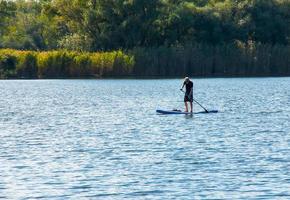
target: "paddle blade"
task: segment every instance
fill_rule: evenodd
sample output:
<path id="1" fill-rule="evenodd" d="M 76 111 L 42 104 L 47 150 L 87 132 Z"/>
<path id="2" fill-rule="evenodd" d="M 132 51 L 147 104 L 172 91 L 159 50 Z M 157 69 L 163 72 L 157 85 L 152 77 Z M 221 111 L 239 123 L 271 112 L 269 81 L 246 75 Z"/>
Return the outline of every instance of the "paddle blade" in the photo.
<path id="1" fill-rule="evenodd" d="M 208 111 L 208 113 L 218 113 L 218 110 L 210 110 L 212 111 Z"/>

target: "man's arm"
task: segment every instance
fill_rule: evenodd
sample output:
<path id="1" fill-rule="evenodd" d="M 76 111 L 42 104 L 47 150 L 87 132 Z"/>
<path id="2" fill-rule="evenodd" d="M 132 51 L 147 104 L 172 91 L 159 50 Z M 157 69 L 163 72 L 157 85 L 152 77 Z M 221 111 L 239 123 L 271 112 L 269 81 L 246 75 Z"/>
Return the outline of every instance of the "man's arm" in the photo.
<path id="1" fill-rule="evenodd" d="M 184 85 L 185 87 L 185 82 L 184 82 L 180 90 L 183 91 Z"/>

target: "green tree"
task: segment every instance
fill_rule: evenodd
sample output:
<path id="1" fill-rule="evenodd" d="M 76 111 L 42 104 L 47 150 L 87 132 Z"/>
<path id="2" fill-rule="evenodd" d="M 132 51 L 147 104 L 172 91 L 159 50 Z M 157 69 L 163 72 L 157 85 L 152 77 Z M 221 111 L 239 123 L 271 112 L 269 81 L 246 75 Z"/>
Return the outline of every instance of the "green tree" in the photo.
<path id="1" fill-rule="evenodd" d="M 3 47 L 2 40 L 3 35 L 7 33 L 7 27 L 9 22 L 14 15 L 15 15 L 16 7 L 14 2 L 8 1 L 0 0 L 0 47 Z"/>

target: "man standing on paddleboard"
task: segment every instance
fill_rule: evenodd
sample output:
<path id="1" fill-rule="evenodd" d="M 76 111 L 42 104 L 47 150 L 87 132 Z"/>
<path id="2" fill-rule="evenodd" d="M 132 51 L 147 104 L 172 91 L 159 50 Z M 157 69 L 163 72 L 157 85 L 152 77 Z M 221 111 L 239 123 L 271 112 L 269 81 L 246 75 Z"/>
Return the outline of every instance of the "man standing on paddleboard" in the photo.
<path id="1" fill-rule="evenodd" d="M 185 108 L 185 112 L 188 112 L 188 106 L 187 102 L 190 102 L 190 110 L 192 114 L 193 100 L 193 83 L 194 82 L 190 81 L 189 77 L 185 77 L 185 79 L 181 89 L 179 90 L 183 91 L 184 85 L 186 89 L 184 98 Z"/>

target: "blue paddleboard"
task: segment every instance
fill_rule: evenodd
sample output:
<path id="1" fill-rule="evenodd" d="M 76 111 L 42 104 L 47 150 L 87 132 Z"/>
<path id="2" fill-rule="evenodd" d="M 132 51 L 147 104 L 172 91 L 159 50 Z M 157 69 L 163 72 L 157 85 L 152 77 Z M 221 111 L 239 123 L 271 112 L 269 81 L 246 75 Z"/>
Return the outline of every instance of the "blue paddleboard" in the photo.
<path id="1" fill-rule="evenodd" d="M 184 112 L 177 110 L 165 111 L 167 110 L 158 110 L 160 109 L 156 110 L 157 113 L 162 114 L 183 114 L 187 115 L 190 114 L 188 115 L 193 114 L 203 114 L 214 113 L 218 113 L 218 110 L 211 110 L 207 112 L 205 111 L 191 113 L 189 112 Z"/>

